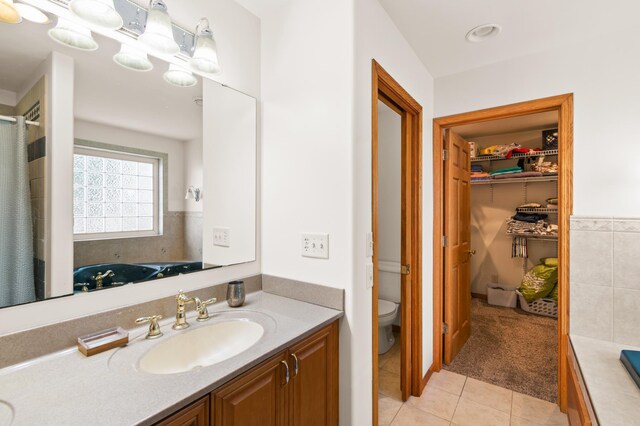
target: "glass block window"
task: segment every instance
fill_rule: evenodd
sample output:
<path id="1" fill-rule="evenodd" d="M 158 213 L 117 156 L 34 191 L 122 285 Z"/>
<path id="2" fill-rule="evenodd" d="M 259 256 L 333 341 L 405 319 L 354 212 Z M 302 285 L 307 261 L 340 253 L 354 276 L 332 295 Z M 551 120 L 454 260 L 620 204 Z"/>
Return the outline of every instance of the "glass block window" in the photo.
<path id="1" fill-rule="evenodd" d="M 83 147 L 74 147 L 74 190 L 73 194 L 74 236 L 76 240 L 116 238 L 159 235 L 160 189 L 159 175 L 160 160 L 156 158 Z"/>

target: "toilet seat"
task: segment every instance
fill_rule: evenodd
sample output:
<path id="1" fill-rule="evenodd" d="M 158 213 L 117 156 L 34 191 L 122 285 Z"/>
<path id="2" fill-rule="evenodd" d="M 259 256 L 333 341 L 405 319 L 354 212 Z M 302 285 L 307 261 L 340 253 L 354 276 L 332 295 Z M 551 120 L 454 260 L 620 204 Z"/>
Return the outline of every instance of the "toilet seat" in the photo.
<path id="1" fill-rule="evenodd" d="M 386 300 L 380 299 L 378 301 L 378 317 L 381 318 L 388 316 L 395 316 L 397 309 L 397 305 L 394 303 Z"/>

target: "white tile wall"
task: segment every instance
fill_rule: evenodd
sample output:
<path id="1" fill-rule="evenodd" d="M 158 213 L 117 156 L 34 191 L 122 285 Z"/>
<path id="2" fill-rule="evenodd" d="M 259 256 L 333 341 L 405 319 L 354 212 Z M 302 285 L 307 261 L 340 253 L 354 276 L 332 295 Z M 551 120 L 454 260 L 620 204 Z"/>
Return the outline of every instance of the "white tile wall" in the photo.
<path id="1" fill-rule="evenodd" d="M 570 277 L 571 283 L 570 308 L 571 334 L 631 345 L 640 345 L 640 219 L 618 218 L 599 218 L 571 217 Z"/>

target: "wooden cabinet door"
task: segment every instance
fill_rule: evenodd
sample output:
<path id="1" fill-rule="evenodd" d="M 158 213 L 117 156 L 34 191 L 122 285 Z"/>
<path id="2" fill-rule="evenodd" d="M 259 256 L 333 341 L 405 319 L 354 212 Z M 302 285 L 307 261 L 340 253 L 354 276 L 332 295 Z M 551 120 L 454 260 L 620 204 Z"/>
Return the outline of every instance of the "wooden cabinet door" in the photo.
<path id="1" fill-rule="evenodd" d="M 212 426 L 273 426 L 286 424 L 287 396 L 287 386 L 285 380 L 285 371 L 286 353 L 283 352 L 240 376 L 213 393 L 212 403 L 213 421 Z"/>
<path id="2" fill-rule="evenodd" d="M 156 426 L 209 426 L 210 423 L 209 408 L 210 403 L 209 396 L 207 396 L 182 409 L 176 413 L 156 424 Z"/>
<path id="3" fill-rule="evenodd" d="M 291 369 L 290 396 L 290 424 L 294 426 L 321 426 L 338 425 L 338 323 L 336 322 L 289 349 L 288 363 Z"/>

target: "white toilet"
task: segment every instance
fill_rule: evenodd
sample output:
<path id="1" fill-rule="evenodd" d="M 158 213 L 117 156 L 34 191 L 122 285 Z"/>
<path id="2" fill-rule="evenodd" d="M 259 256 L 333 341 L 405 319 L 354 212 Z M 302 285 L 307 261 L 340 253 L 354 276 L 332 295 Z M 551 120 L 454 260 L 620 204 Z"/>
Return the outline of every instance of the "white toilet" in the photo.
<path id="1" fill-rule="evenodd" d="M 393 345 L 395 340 L 393 335 L 392 326 L 396 321 L 398 314 L 401 299 L 400 288 L 400 274 L 383 269 L 379 269 L 378 316 L 378 354 L 386 353 Z"/>
<path id="2" fill-rule="evenodd" d="M 381 299 L 378 299 L 378 354 L 380 355 L 386 353 L 393 345 L 395 341 L 392 329 L 392 326 L 397 316 L 398 308 L 398 304 L 393 302 Z"/>

